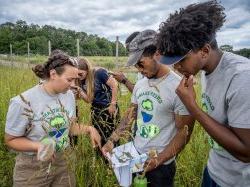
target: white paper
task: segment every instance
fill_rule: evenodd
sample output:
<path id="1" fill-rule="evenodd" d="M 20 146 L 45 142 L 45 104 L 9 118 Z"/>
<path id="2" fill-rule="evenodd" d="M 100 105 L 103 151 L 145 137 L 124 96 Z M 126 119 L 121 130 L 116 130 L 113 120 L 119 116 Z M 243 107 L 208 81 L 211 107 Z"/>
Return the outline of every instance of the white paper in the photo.
<path id="1" fill-rule="evenodd" d="M 125 187 L 129 187 L 132 183 L 132 173 L 137 172 L 143 171 L 143 165 L 147 158 L 147 155 L 145 154 L 140 155 L 136 150 L 133 144 L 133 142 L 130 142 L 113 149 L 111 154 L 108 154 L 108 157 L 112 164 L 113 169 L 118 181 L 120 185 L 121 186 Z"/>

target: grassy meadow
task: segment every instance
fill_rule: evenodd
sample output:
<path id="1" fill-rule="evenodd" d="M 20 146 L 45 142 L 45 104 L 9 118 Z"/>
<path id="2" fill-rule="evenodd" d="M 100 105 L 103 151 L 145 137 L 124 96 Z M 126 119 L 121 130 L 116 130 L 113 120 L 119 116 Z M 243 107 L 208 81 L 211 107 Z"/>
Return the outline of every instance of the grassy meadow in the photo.
<path id="1" fill-rule="evenodd" d="M 6 115 L 10 98 L 35 85 L 39 81 L 32 72 L 31 69 L 26 69 L 2 66 L 0 65 L 0 144 L 0 187 L 7 187 L 12 186 L 12 173 L 14 165 L 14 161 L 15 153 L 8 150 L 4 143 L 4 132 Z M 88 137 L 82 136 L 78 139 L 78 143 L 73 148 L 73 156 L 67 156 L 70 166 L 75 170 L 78 187 L 113 187 L 118 186 L 116 179 L 112 171 L 91 147 Z M 202 128 L 196 123 L 191 139 L 189 143 L 177 158 L 177 170 L 175 180 L 175 186 L 180 187 L 194 187 L 200 185 L 203 167 L 205 166 L 209 149 L 206 140 L 206 136 Z M 90 61 L 94 63 L 97 66 L 102 66 L 110 70 L 114 71 L 122 67 L 114 63 L 117 60 L 113 57 L 89 57 Z M 89 123 L 90 115 L 89 110 L 90 106 L 82 101 L 78 101 L 77 104 L 79 107 L 80 117 L 79 121 L 83 123 Z M 118 105 L 119 103 L 122 115 L 130 103 L 130 95 L 127 91 L 125 94 L 119 94 Z M 47 58 L 41 56 L 34 63 L 44 62 Z M 119 64 L 125 64 L 126 58 L 124 57 L 119 57 Z M 196 88 L 197 90 L 197 99 L 199 100 L 200 97 L 199 90 L 200 92 L 199 83 Z M 19 57 L 20 63 L 26 63 L 25 58 Z M 133 75 L 128 78 L 133 80 Z M 127 68 L 122 70 L 127 71 Z"/>

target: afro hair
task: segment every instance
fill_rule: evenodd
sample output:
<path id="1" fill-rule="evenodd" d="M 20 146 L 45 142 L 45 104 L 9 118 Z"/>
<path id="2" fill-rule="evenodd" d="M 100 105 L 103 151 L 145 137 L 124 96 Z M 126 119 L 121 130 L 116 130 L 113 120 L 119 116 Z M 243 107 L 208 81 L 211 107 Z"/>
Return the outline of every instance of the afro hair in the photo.
<path id="1" fill-rule="evenodd" d="M 200 50 L 207 42 L 211 45 L 213 49 L 218 48 L 217 43 L 215 37 L 217 32 L 222 26 L 225 21 L 224 7 L 220 5 L 217 1 L 209 1 L 201 3 L 192 4 L 175 12 L 174 14 L 170 14 L 169 18 L 164 22 L 160 23 L 159 32 L 156 39 L 157 47 L 159 51 L 162 55 L 185 55 L 188 51 L 193 50 Z"/>

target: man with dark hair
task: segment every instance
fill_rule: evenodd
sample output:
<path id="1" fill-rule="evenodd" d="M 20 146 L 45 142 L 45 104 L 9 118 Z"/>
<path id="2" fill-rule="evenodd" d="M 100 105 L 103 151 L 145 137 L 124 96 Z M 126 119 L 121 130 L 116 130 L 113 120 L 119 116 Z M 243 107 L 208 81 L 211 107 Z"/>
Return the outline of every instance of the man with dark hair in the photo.
<path id="1" fill-rule="evenodd" d="M 250 83 L 250 60 L 246 58 L 227 52 L 222 52 L 218 47 L 215 37 L 216 33 L 221 27 L 225 21 L 224 8 L 215 1 L 209 1 L 203 3 L 193 4 L 173 14 L 164 22 L 160 26 L 157 41 L 159 51 L 163 56 L 160 61 L 165 64 L 172 64 L 184 77 L 176 90 L 177 93 L 189 111 L 203 127 L 210 136 L 209 141 L 211 148 L 207 165 L 203 174 L 203 181 L 202 186 L 209 187 L 218 186 L 222 186 L 226 187 L 231 186 L 250 186 L 250 99 L 248 99 L 250 92 L 249 81 Z M 202 77 L 202 109 L 200 109 L 195 99 L 195 92 L 193 86 L 193 76 L 197 74 L 200 70 L 204 70 Z"/>
<path id="2" fill-rule="evenodd" d="M 132 104 L 128 111 L 125 115 L 118 127 L 112 134 L 108 141 L 102 149 L 103 153 L 105 154 L 113 148 L 114 143 L 124 136 L 125 132 L 130 129 L 131 123 L 135 118 L 137 126 L 136 134 L 134 138 L 134 143 L 135 147 L 140 154 L 147 153 L 148 155 L 152 151 L 159 153 L 156 157 L 149 158 L 144 165 L 146 172 L 146 176 L 150 187 L 168 187 L 173 186 L 175 171 L 175 156 L 182 150 L 189 140 L 193 127 L 194 121 L 176 94 L 175 90 L 181 80 L 179 76 L 172 71 L 165 65 L 158 63 L 160 56 L 156 49 L 155 42 L 155 36 L 156 32 L 152 30 L 146 30 L 139 33 L 130 43 L 128 47 L 129 55 L 127 66 L 131 66 L 134 65 L 145 77 L 137 82 L 134 88 L 131 100 Z M 138 113 L 135 115 L 131 115 L 134 113 Z"/>

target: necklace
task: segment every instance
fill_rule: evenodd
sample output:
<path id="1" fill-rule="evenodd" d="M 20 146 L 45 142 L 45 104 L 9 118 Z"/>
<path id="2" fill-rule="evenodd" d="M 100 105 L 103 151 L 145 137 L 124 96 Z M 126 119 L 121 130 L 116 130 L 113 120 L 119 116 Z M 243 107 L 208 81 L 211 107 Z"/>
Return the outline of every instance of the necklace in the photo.
<path id="1" fill-rule="evenodd" d="M 148 83 L 149 87 L 154 87 L 160 94 L 160 91 L 158 87 L 157 87 L 160 83 L 166 79 L 169 74 L 170 74 L 171 70 L 169 70 L 165 75 L 155 80 L 151 79 L 148 79 Z"/>

